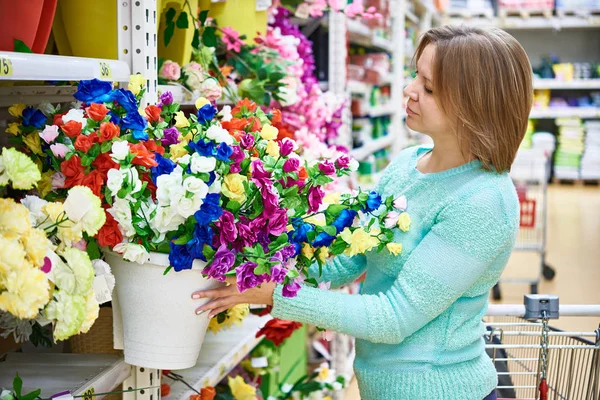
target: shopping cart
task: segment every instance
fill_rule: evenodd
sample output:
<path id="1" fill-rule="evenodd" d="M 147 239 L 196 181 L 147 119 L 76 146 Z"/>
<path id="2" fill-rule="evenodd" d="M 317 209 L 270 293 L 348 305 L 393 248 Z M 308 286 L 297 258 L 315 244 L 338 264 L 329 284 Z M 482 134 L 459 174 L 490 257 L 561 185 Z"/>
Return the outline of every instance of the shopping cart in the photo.
<path id="1" fill-rule="evenodd" d="M 600 400 L 600 328 L 593 332 L 565 332 L 549 326 L 549 320 L 564 316 L 600 316 L 600 306 L 559 306 L 558 297 L 543 295 L 525 295 L 525 306 L 505 305 L 490 305 L 484 320 L 487 326 L 486 349 L 495 364 L 498 374 L 499 385 L 497 389 L 499 399 L 532 399 L 548 400 L 552 399 L 573 400 Z"/>
<path id="2" fill-rule="evenodd" d="M 521 283 L 530 285 L 530 293 L 534 294 L 538 293 L 538 286 L 542 277 L 551 281 L 555 276 L 555 270 L 546 263 L 546 232 L 547 210 L 547 185 L 550 175 L 551 162 L 549 156 L 544 151 L 532 150 L 520 150 L 511 169 L 511 176 L 516 188 L 520 204 L 520 227 L 515 245 L 514 251 L 534 252 L 539 254 L 540 262 L 539 274 L 530 278 L 501 278 L 499 283 L 493 289 L 493 297 L 496 301 L 501 299 L 500 283 Z"/>

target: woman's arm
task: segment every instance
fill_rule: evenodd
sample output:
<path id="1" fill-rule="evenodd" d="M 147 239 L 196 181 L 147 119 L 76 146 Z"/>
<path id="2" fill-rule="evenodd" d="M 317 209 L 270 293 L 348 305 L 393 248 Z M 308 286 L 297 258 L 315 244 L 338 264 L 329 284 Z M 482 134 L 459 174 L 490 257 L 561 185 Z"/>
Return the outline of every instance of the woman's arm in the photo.
<path id="1" fill-rule="evenodd" d="M 366 269 L 366 257 L 363 255 L 357 255 L 353 257 L 342 255 L 340 255 L 327 262 L 322 269 L 322 275 L 320 272 L 318 264 L 313 264 L 309 269 L 309 277 L 316 279 L 319 283 L 324 282 L 329 282 L 332 289 L 338 288 L 346 284 L 352 283 L 354 281 L 363 274 Z"/>
<path id="2" fill-rule="evenodd" d="M 480 192 L 470 199 L 453 204 L 439 214 L 437 223 L 412 252 L 390 288 L 376 295 L 352 295 L 305 287 L 300 290 L 295 298 L 282 297 L 280 286 L 275 290 L 272 314 L 278 318 L 303 322 L 344 333 L 373 342 L 394 344 L 401 342 L 446 310 L 474 284 L 481 276 L 487 273 L 492 262 L 499 257 L 508 257 L 514 243 L 518 226 L 518 211 L 511 208 L 507 216 L 501 196 L 496 192 L 487 194 Z"/>

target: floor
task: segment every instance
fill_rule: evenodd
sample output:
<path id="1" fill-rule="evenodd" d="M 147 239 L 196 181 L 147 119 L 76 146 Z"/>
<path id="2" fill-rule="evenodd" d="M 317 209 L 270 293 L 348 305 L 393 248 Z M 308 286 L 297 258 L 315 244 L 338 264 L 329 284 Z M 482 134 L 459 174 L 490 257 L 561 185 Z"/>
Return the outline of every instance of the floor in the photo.
<path id="1" fill-rule="evenodd" d="M 600 188 L 591 186 L 551 185 L 548 189 L 548 203 L 546 260 L 557 272 L 554 280 L 540 282 L 539 293 L 559 295 L 560 304 L 600 304 Z M 539 274 L 540 258 L 537 253 L 515 251 L 503 276 L 505 278 L 534 278 Z M 600 316 L 595 317 L 564 317 L 550 324 L 566 331 L 593 331 L 599 327 Z M 502 303 L 511 304 L 522 304 L 524 294 L 529 293 L 529 284 L 501 284 Z M 344 396 L 345 400 L 360 400 L 357 384 L 354 380 Z"/>

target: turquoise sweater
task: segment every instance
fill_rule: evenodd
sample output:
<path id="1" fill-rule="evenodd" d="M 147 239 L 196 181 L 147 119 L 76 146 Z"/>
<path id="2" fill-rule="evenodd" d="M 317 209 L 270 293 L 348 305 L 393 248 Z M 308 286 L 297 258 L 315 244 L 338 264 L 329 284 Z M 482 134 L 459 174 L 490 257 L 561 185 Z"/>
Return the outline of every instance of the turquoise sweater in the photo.
<path id="1" fill-rule="evenodd" d="M 396 241 L 403 244 L 403 252 L 396 257 L 385 251 L 349 258 L 341 255 L 326 265 L 320 279 L 337 287 L 351 282 L 366 271 L 366 278 L 360 294 L 347 294 L 308 287 L 303 287 L 295 298 L 283 298 L 280 287 L 275 291 L 272 315 L 278 318 L 306 323 L 354 336 L 356 340 L 356 359 L 354 365 L 362 400 L 481 400 L 497 386 L 496 371 L 484 348 L 482 319 L 487 309 L 489 291 L 498 280 L 507 263 L 517 234 L 519 219 L 519 204 L 514 187 L 508 175 L 483 171 L 478 160 L 440 173 L 423 174 L 416 169 L 417 160 L 431 148 L 420 147 L 404 150 L 386 170 L 376 189 L 385 196 L 406 196 L 412 223 L 410 231 L 406 233 L 396 230 Z"/>

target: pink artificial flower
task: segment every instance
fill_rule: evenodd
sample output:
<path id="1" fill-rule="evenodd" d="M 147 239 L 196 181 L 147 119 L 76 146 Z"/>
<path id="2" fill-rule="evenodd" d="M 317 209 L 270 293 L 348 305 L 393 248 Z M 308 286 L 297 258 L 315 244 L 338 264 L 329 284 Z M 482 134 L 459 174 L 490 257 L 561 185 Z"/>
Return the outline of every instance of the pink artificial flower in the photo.
<path id="1" fill-rule="evenodd" d="M 390 211 L 385 218 L 384 224 L 387 229 L 391 229 L 395 227 L 398 222 L 399 217 L 399 213 L 395 211 Z"/>
<path id="2" fill-rule="evenodd" d="M 322 203 L 324 197 L 324 193 L 320 187 L 311 187 L 308 194 L 309 212 L 313 213 L 314 212 L 318 211 Z"/>
<path id="3" fill-rule="evenodd" d="M 166 60 L 162 65 L 158 75 L 162 78 L 169 80 L 176 81 L 180 78 L 181 74 L 181 69 L 178 63 L 174 62 L 170 60 Z"/>
<path id="4" fill-rule="evenodd" d="M 77 242 L 72 244 L 72 247 L 76 248 L 82 251 L 86 251 L 87 247 L 87 241 L 86 243 L 85 239 L 81 239 L 81 240 Z"/>
<path id="5" fill-rule="evenodd" d="M 333 11 L 338 12 L 343 9 L 343 5 L 341 0 L 329 0 L 329 5 Z"/>
<path id="6" fill-rule="evenodd" d="M 227 46 L 227 50 L 230 51 L 232 50 L 238 53 L 241 51 L 241 46 L 246 44 L 239 37 L 239 33 L 231 27 L 225 27 L 220 30 L 224 33 L 222 38 L 224 42 Z"/>
<path id="7" fill-rule="evenodd" d="M 213 78 L 208 78 L 203 81 L 199 88 L 201 96 L 204 97 L 210 101 L 213 102 L 221 98 L 222 93 L 222 89 L 217 80 Z"/>
<path id="8" fill-rule="evenodd" d="M 39 134 L 42 139 L 48 144 L 52 143 L 57 137 L 59 133 L 58 130 L 58 126 L 54 125 L 46 125 L 45 129 L 41 132 Z"/>
<path id="9" fill-rule="evenodd" d="M 400 210 L 401 211 L 405 211 L 407 208 L 407 200 L 405 196 L 403 195 L 399 197 L 394 201 L 394 206 L 395 208 Z"/>
<path id="10" fill-rule="evenodd" d="M 41 268 L 42 272 L 46 273 L 46 274 L 50 272 L 52 269 L 52 262 L 50 258 L 49 257 L 45 257 Z"/>
<path id="11" fill-rule="evenodd" d="M 352 18 L 358 15 L 362 15 L 364 12 L 364 8 L 363 1 L 361 0 L 355 0 L 354 2 L 348 5 L 344 11 L 344 12 L 348 17 Z"/>
<path id="12" fill-rule="evenodd" d="M 52 177 L 51 183 L 52 185 L 52 189 L 61 189 L 65 187 L 65 183 L 66 177 L 63 173 L 59 172 L 56 172 Z"/>
<path id="13" fill-rule="evenodd" d="M 201 71 L 202 69 L 202 65 L 196 62 L 193 61 L 187 64 L 186 64 L 184 68 L 186 69 L 190 69 L 198 71 Z"/>
<path id="14" fill-rule="evenodd" d="M 51 144 L 50 148 L 55 157 L 62 158 L 64 158 L 69 149 L 67 146 L 61 143 Z"/>

